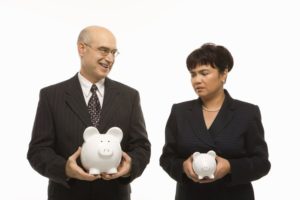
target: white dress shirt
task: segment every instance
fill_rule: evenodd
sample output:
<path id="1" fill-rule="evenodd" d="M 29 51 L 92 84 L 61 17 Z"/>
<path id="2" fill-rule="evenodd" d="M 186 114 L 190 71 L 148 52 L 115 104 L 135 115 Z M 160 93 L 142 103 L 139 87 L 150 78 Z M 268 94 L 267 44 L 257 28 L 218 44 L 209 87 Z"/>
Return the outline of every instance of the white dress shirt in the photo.
<path id="1" fill-rule="evenodd" d="M 79 80 L 82 90 L 86 104 L 87 106 L 90 98 L 91 98 L 92 94 L 92 92 L 90 91 L 93 84 L 94 83 L 92 83 L 80 74 L 80 72 L 79 71 L 78 76 Z M 101 79 L 101 80 L 94 84 L 97 86 L 98 90 L 96 92 L 101 106 L 102 108 L 103 103 L 104 91 L 105 87 L 104 86 L 105 79 Z"/>

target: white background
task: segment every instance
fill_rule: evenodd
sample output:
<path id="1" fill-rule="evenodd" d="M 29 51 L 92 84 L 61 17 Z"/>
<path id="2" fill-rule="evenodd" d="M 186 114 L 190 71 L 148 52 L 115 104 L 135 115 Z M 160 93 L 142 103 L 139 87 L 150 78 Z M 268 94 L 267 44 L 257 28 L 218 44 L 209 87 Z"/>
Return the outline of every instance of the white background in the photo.
<path id="1" fill-rule="evenodd" d="M 0 83 L 1 159 L 1 186 L 0 199 L 26 199 L 35 200 L 46 199 L 47 180 L 32 169 L 27 161 L 26 156 L 37 104 L 39 91 L 42 87 L 71 78 L 80 68 L 76 47 L 77 36 L 81 29 L 89 25 L 100 25 L 109 28 L 117 37 L 120 54 L 109 76 L 139 90 L 150 141 L 152 142 L 152 154 L 151 161 L 142 176 L 132 183 L 132 200 L 163 200 L 174 199 L 175 183 L 159 166 L 159 158 L 164 141 L 164 129 L 172 104 L 196 98 L 190 83 L 190 76 L 185 65 L 185 59 L 190 52 L 205 42 L 215 42 L 228 48 L 234 56 L 235 64 L 228 78 L 226 87 L 234 98 L 260 105 L 272 166 L 270 173 L 260 180 L 253 182 L 257 199 L 299 199 L 299 160 L 297 156 L 299 151 L 299 94 L 300 40 L 299 20 L 300 16 L 298 1 L 285 0 L 217 1 L 187 0 L 181 1 L 177 0 L 87 0 L 83 1 L 73 0 L 0 0 L 0 54 L 1 68 Z"/>

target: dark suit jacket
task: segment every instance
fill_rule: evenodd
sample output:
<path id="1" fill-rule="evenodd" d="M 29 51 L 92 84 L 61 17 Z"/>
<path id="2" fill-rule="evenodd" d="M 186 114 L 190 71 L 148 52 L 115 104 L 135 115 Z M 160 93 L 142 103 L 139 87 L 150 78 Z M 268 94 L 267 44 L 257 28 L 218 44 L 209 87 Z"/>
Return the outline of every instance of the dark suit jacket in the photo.
<path id="1" fill-rule="evenodd" d="M 268 160 L 268 152 L 267 145 L 264 139 L 264 133 L 259 108 L 255 105 L 232 99 L 225 89 L 225 100 L 215 120 L 209 129 L 206 128 L 202 111 L 202 104 L 201 99 L 194 100 L 173 105 L 171 113 L 167 122 L 165 136 L 165 145 L 160 159 L 160 163 L 163 168 L 173 179 L 177 181 L 176 200 L 212 199 L 217 200 L 253 200 L 254 196 L 251 181 L 258 179 L 267 174 L 270 169 L 270 163 Z M 197 151 L 203 153 L 207 152 L 212 149 L 220 156 L 229 160 L 231 167 L 231 173 L 219 180 L 212 183 L 203 184 L 195 183 L 187 177 L 183 171 L 183 162 L 192 154 Z"/>
<path id="2" fill-rule="evenodd" d="M 87 108 L 77 74 L 73 78 L 58 84 L 47 87 L 41 90 L 37 111 L 27 157 L 32 167 L 41 174 L 49 178 L 48 194 L 48 198 L 52 200 L 68 199 L 77 200 L 97 199 L 106 200 L 126 200 L 130 199 L 130 182 L 137 177 L 140 176 L 148 163 L 150 158 L 150 143 L 148 140 L 143 116 L 140 104 L 139 94 L 136 90 L 108 78 L 105 81 L 105 94 L 102 109 L 100 123 L 98 128 L 100 133 L 104 133 L 110 128 L 114 126 L 120 127 L 123 132 L 123 138 L 121 144 L 122 150 L 128 153 L 132 159 L 132 167 L 130 177 L 107 181 L 103 180 L 98 180 L 91 182 L 83 181 L 72 179 L 66 181 L 65 167 L 67 158 L 74 153 L 83 142 L 83 133 L 86 127 L 92 126 Z"/>

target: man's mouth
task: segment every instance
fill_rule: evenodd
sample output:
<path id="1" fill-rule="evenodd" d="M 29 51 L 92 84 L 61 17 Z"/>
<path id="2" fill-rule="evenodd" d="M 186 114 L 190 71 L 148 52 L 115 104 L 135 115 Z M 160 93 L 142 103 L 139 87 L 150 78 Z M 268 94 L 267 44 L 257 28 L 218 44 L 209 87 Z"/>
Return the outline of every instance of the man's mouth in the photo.
<path id="1" fill-rule="evenodd" d="M 101 66 L 107 69 L 109 68 L 109 64 L 105 63 L 99 63 Z"/>

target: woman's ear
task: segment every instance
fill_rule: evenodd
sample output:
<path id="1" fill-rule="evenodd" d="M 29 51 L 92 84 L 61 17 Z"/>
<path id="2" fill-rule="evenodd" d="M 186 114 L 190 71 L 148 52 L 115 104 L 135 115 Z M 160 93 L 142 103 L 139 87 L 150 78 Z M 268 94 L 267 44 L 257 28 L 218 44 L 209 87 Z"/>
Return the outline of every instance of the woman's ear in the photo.
<path id="1" fill-rule="evenodd" d="M 228 72 L 228 68 L 226 68 L 223 73 L 222 76 L 222 83 L 225 84 L 226 82 Z"/>

